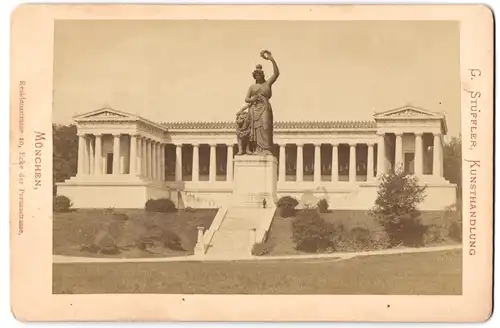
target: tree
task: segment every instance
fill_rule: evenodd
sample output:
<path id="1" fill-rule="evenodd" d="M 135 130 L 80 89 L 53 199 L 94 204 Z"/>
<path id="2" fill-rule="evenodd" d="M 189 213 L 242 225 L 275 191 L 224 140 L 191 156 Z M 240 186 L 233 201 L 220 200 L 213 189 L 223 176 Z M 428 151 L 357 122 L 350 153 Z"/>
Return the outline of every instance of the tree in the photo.
<path id="1" fill-rule="evenodd" d="M 58 182 L 62 182 L 71 177 L 76 175 L 77 169 L 78 139 L 76 125 L 73 124 L 69 125 L 61 125 L 53 124 L 53 179 L 54 183 Z M 55 185 L 54 187 L 54 193 L 56 192 Z"/>
<path id="2" fill-rule="evenodd" d="M 444 147 L 443 158 L 443 174 L 445 179 L 457 185 L 457 205 L 461 205 L 462 187 L 462 154 L 461 149 L 462 147 L 461 136 L 457 137 L 453 137 Z"/>
<path id="3" fill-rule="evenodd" d="M 384 229 L 388 235 L 392 246 L 401 244 L 409 246 L 420 246 L 423 240 L 424 228 L 420 221 L 420 213 L 418 206 L 425 198 L 425 193 L 426 187 L 419 187 L 417 178 L 404 172 L 404 170 L 398 168 L 396 171 L 392 170 L 383 176 L 377 194 L 374 206 L 372 209 L 371 214 Z"/>

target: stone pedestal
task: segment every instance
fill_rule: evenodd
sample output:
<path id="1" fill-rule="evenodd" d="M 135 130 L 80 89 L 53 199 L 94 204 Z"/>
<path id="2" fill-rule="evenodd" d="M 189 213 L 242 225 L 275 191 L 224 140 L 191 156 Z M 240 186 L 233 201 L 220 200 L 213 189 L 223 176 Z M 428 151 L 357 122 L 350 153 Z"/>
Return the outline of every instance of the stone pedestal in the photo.
<path id="1" fill-rule="evenodd" d="M 277 159 L 271 155 L 237 155 L 234 159 L 234 172 L 233 191 L 231 201 L 232 206 L 244 207 L 263 208 L 265 203 L 267 208 L 274 208 L 277 200 L 276 189 L 277 191 Z"/>
<path id="2" fill-rule="evenodd" d="M 204 233 L 204 228 L 202 227 L 197 227 L 198 231 L 197 239 L 197 243 L 196 243 L 194 252 L 196 256 L 197 255 L 201 256 L 205 255 L 205 251 L 204 238 L 203 239 Z"/>

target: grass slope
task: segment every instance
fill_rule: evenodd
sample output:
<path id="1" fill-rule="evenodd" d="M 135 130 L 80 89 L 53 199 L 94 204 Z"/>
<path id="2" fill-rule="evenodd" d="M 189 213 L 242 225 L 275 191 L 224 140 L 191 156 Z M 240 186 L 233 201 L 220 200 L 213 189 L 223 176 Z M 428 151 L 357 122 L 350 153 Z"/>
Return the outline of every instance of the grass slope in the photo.
<path id="1" fill-rule="evenodd" d="M 182 244 L 186 251 L 172 251 L 166 254 L 154 254 L 138 251 L 130 252 L 126 254 L 108 255 L 98 255 L 88 252 L 80 252 L 81 245 L 87 245 L 93 242 L 96 235 L 105 225 L 109 225 L 111 220 L 111 215 L 103 215 L 103 210 L 81 210 L 65 213 L 55 213 L 53 223 L 53 253 L 59 255 L 82 256 L 117 257 L 137 257 L 160 256 L 175 256 L 192 254 L 197 240 L 197 227 L 202 226 L 208 229 L 216 214 L 217 210 L 213 209 L 201 209 L 190 212 L 164 213 L 148 213 L 140 209 L 135 210 L 115 210 L 118 212 L 125 213 L 129 217 L 132 230 L 127 232 L 132 239 L 141 234 L 141 232 L 149 226 L 156 225 L 163 229 L 172 231 L 179 235 L 182 241 Z"/>
<path id="2" fill-rule="evenodd" d="M 282 218 L 277 213 L 270 227 L 267 244 L 271 245 L 271 250 L 266 256 L 286 255 L 299 254 L 304 254 L 304 252 L 295 250 L 295 245 L 292 240 L 292 224 L 293 218 Z M 382 230 L 380 226 L 370 215 L 368 211 L 362 210 L 331 210 L 321 215 L 325 220 L 332 223 L 336 226 L 342 224 L 346 230 L 351 230 L 355 228 L 364 228 L 371 232 Z M 458 220 L 460 214 L 456 212 L 447 213 L 443 211 L 422 211 L 421 216 L 422 224 L 427 226 L 438 225 L 445 226 L 454 220 Z M 443 244 L 455 244 L 458 242 L 451 240 L 446 240 Z M 301 215 L 302 211 L 298 210 L 296 215 Z"/>

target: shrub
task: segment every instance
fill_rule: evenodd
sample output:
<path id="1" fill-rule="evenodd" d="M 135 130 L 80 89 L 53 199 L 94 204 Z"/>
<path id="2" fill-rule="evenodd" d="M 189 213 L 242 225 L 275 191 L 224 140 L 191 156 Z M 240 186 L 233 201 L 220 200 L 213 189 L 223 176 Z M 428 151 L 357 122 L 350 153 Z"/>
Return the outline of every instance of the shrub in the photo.
<path id="1" fill-rule="evenodd" d="M 448 229 L 450 238 L 455 241 L 462 242 L 462 222 L 461 220 L 457 220 L 451 222 Z"/>
<path id="2" fill-rule="evenodd" d="M 265 242 L 263 243 L 256 243 L 252 248 L 252 252 L 251 250 L 252 255 L 257 256 L 263 256 L 269 254 L 272 250 L 274 245 L 269 244 L 271 243 Z"/>
<path id="3" fill-rule="evenodd" d="M 280 216 L 284 218 L 290 217 L 295 215 L 295 208 L 298 204 L 298 201 L 294 198 L 290 196 L 285 196 L 280 198 L 277 202 L 277 207 L 279 208 L 280 212 Z"/>
<path id="4" fill-rule="evenodd" d="M 362 227 L 355 227 L 350 230 L 346 230 L 342 224 L 341 226 L 336 227 L 334 235 L 332 239 L 332 250 L 338 252 L 354 252 L 386 249 L 390 247 L 388 235 L 383 231 L 370 231 L 369 229 Z"/>
<path id="5" fill-rule="evenodd" d="M 423 244 L 425 245 L 432 244 L 441 243 L 445 241 L 446 235 L 446 228 L 440 225 L 432 224 L 434 225 L 427 226 L 425 227 L 425 231 L 423 237 Z"/>
<path id="6" fill-rule="evenodd" d="M 396 171 L 391 171 L 383 176 L 378 192 L 374 207 L 372 209 L 371 214 L 385 230 L 389 237 L 392 246 L 402 244 L 406 246 L 422 246 L 425 229 L 420 220 L 420 212 L 417 207 L 425 198 L 425 187 L 418 186 L 418 181 L 415 176 L 411 176 L 400 169 Z"/>
<path id="7" fill-rule="evenodd" d="M 332 233 L 334 232 L 333 225 L 322 218 L 316 210 L 311 211 L 304 211 L 302 215 L 296 217 L 292 223 L 292 230 L 293 232 L 292 239 L 295 244 L 295 249 L 307 252 L 318 252 L 326 250 L 331 244 Z"/>
<path id="8" fill-rule="evenodd" d="M 447 227 L 448 231 L 448 237 L 453 240 L 458 242 L 462 242 L 462 209 L 460 204 L 455 204 L 446 208 L 445 215 L 445 221 L 449 222 Z"/>
<path id="9" fill-rule="evenodd" d="M 146 202 L 145 207 L 146 212 L 157 212 L 166 213 L 175 212 L 176 210 L 175 204 L 174 204 L 172 200 L 165 198 L 161 198 L 159 199 L 150 199 Z"/>
<path id="10" fill-rule="evenodd" d="M 54 198 L 53 208 L 56 213 L 64 212 L 68 212 L 70 209 L 72 205 L 72 203 L 69 198 L 65 196 L 60 195 L 55 197 Z"/>
<path id="11" fill-rule="evenodd" d="M 326 213 L 328 211 L 329 205 L 327 200 L 325 199 L 320 199 L 317 204 L 317 208 L 320 213 Z"/>
<path id="12" fill-rule="evenodd" d="M 171 250 L 183 251 L 185 250 L 182 244 L 182 240 L 178 234 L 173 231 L 169 230 L 164 230 L 157 226 L 153 226 L 150 231 L 141 236 L 137 242 L 138 248 L 142 250 L 146 250 L 151 247 L 159 245 Z"/>
<path id="13" fill-rule="evenodd" d="M 110 254 L 116 254 L 120 253 L 120 251 L 116 244 L 116 241 L 108 229 L 103 229 L 99 231 L 94 239 L 92 244 L 83 246 L 80 251 L 88 251 L 93 253 Z"/>

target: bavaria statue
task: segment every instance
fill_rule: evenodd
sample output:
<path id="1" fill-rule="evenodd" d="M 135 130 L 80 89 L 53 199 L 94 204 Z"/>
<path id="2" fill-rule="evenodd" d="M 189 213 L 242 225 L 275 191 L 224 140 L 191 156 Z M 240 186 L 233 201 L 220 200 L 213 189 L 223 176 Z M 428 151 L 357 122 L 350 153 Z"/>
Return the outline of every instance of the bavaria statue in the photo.
<path id="1" fill-rule="evenodd" d="M 260 52 L 260 56 L 273 64 L 273 75 L 266 81 L 261 65 L 257 65 L 252 75 L 256 82 L 249 87 L 245 100 L 247 104 L 237 113 L 236 124 L 238 147 L 238 155 L 245 154 L 268 155 L 272 155 L 273 137 L 273 113 L 270 101 L 272 94 L 272 86 L 278 78 L 280 73 L 277 64 L 270 51 L 264 50 Z"/>

